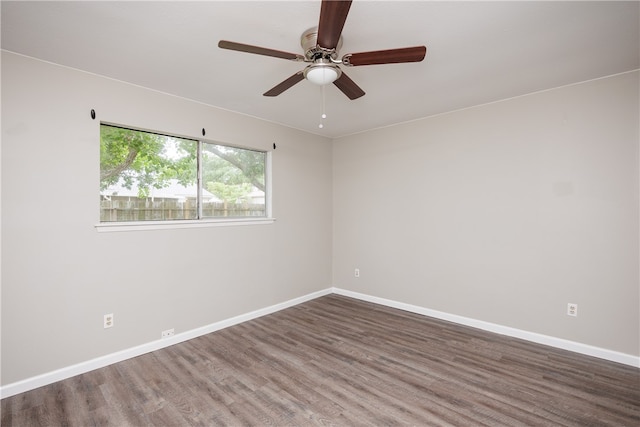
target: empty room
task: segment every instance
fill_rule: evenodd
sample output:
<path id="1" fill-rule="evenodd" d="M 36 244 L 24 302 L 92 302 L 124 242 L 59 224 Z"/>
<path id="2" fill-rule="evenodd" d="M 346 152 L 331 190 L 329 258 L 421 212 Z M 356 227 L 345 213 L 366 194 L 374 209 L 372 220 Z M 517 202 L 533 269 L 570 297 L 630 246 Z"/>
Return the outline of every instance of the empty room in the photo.
<path id="1" fill-rule="evenodd" d="M 0 418 L 2 426 L 373 425 L 458 426 L 638 426 L 640 420 L 640 2 L 634 1 L 121 1 L 1 1 L 1 253 Z"/>

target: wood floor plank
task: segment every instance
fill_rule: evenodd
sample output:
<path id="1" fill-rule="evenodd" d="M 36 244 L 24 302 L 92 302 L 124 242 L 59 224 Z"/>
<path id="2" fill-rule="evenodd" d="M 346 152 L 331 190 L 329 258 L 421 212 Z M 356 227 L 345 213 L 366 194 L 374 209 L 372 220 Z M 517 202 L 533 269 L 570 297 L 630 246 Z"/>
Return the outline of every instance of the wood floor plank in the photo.
<path id="1" fill-rule="evenodd" d="M 467 426 L 640 426 L 640 369 L 627 366 L 341 296 L 329 295 L 229 328 L 12 397 L 1 400 L 1 426 L 288 426 L 358 426 L 362 425 Z"/>

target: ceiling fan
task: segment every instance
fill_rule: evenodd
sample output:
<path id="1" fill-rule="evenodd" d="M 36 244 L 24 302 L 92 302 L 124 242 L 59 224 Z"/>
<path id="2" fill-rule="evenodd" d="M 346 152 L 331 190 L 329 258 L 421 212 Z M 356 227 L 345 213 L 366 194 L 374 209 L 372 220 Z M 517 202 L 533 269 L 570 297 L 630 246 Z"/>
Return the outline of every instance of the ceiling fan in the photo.
<path id="1" fill-rule="evenodd" d="M 319 23 L 317 27 L 311 28 L 303 33 L 301 37 L 301 45 L 304 51 L 303 55 L 223 40 L 217 44 L 220 48 L 280 58 L 300 62 L 310 63 L 303 70 L 299 71 L 267 91 L 262 95 L 274 97 L 280 94 L 306 78 L 313 83 L 321 85 L 332 83 L 351 100 L 357 99 L 366 93 L 340 69 L 339 65 L 348 66 L 355 66 L 396 63 L 419 62 L 423 60 L 426 54 L 426 46 L 421 46 L 345 54 L 338 60 L 338 52 L 342 45 L 342 39 L 341 35 L 350 7 L 353 0 L 323 0 L 321 4 Z"/>

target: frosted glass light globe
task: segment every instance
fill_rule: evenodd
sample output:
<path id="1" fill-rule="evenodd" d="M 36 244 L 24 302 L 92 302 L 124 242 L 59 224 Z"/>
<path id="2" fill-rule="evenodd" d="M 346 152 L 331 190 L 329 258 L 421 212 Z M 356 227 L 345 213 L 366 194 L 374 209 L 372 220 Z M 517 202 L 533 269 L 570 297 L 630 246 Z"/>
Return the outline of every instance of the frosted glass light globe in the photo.
<path id="1" fill-rule="evenodd" d="M 332 67 L 322 66 L 324 67 L 313 67 L 308 69 L 305 74 L 305 77 L 311 82 L 318 85 L 325 85 L 334 82 L 339 76 L 337 70 Z"/>

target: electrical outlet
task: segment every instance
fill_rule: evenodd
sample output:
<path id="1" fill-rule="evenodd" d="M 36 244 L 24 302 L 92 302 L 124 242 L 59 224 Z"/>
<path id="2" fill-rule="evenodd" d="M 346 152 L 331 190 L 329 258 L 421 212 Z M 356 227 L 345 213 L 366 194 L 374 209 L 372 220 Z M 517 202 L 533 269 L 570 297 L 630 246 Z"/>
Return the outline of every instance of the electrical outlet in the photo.
<path id="1" fill-rule="evenodd" d="M 174 335 L 174 328 L 172 328 L 161 332 L 161 338 L 166 338 L 170 337 Z"/>
<path id="2" fill-rule="evenodd" d="M 567 308 L 567 315 L 577 317 L 578 305 L 574 303 L 568 303 Z"/>
<path id="3" fill-rule="evenodd" d="M 114 326 L 114 317 L 113 313 L 109 314 L 105 314 L 103 318 L 103 324 L 104 328 L 110 328 Z"/>
<path id="4" fill-rule="evenodd" d="M 359 278 L 360 276 L 360 272 L 359 268 L 356 268 L 354 272 L 354 277 Z"/>

